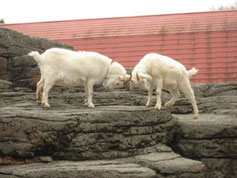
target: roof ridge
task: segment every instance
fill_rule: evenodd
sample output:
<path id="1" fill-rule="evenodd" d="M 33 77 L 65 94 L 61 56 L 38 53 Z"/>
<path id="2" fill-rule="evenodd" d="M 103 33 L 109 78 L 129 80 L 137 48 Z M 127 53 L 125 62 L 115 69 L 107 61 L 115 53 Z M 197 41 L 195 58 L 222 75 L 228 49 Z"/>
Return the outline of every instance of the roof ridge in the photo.
<path id="1" fill-rule="evenodd" d="M 236 9 L 231 9 L 233 10 L 226 10 L 208 11 L 192 12 L 178 13 L 160 14 L 142 15 L 134 16 L 130 16 L 112 17 L 94 18 L 77 19 L 65 20 L 46 21 L 34 22 L 15 23 L 12 23 L 0 24 L 0 26 L 14 25 L 25 24 L 33 24 L 46 23 L 63 22 L 81 21 L 91 21 L 96 20 L 101 21 L 99 20 L 114 19 L 119 19 L 134 18 L 145 17 L 166 16 L 171 16 L 176 15 L 174 16 L 180 15 L 197 14 L 221 13 L 233 12 L 237 11 Z"/>

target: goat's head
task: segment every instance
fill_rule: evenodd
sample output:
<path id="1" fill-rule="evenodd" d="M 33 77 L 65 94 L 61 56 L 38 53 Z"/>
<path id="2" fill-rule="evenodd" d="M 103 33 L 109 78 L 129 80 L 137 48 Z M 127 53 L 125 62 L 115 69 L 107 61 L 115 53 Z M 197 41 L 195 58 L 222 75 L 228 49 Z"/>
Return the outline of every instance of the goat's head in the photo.
<path id="1" fill-rule="evenodd" d="M 123 66 L 116 62 L 113 62 L 110 67 L 106 78 L 103 84 L 103 85 L 106 90 L 110 90 L 118 88 L 122 88 L 126 85 L 128 84 L 131 79 L 131 76 L 127 74 L 125 68 Z"/>
<path id="2" fill-rule="evenodd" d="M 134 86 L 139 88 L 145 91 L 149 90 L 148 89 L 148 81 L 149 83 L 152 79 L 152 77 L 150 75 L 136 72 L 134 72 L 133 71 L 131 80 L 130 85 L 130 90 L 133 90 Z"/>

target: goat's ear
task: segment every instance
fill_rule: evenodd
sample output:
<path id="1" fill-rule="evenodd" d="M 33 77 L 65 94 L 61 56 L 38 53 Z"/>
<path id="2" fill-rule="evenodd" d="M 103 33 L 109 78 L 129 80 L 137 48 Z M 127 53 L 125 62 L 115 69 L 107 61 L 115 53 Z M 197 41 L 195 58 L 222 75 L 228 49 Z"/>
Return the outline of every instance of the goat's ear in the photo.
<path id="1" fill-rule="evenodd" d="M 119 81 L 123 81 L 123 77 L 121 76 L 119 76 Z"/>
<path id="2" fill-rule="evenodd" d="M 141 79 L 145 79 L 149 82 L 153 81 L 152 80 L 152 77 L 151 76 L 147 74 L 142 74 L 141 72 L 140 77 Z"/>
<path id="3" fill-rule="evenodd" d="M 136 77 L 138 82 L 140 79 L 138 72 L 137 74 L 136 72 Z"/>

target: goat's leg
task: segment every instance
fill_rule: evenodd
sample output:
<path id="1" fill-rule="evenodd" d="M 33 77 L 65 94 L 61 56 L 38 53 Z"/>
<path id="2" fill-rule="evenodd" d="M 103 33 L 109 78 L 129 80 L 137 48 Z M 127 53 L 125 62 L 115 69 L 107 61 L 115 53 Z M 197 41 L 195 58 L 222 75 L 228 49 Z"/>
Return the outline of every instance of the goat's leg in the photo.
<path id="1" fill-rule="evenodd" d="M 53 82 L 45 81 L 45 84 L 43 88 L 42 101 L 42 105 L 43 103 L 44 108 L 49 109 L 50 107 L 49 103 L 48 102 L 48 94 L 51 88 L 53 87 L 54 83 Z"/>
<path id="2" fill-rule="evenodd" d="M 169 91 L 173 96 L 166 104 L 165 102 L 165 107 L 168 108 L 172 106 L 177 100 L 180 96 L 180 94 L 178 90 L 176 89 L 174 90 L 169 90 Z"/>
<path id="3" fill-rule="evenodd" d="M 41 92 L 43 88 L 44 84 L 44 80 L 41 78 L 39 82 L 37 84 L 36 95 L 37 103 L 39 104 L 43 103 L 41 101 Z"/>
<path id="4" fill-rule="evenodd" d="M 153 83 L 149 83 L 148 86 L 148 100 L 146 104 L 146 107 L 150 107 L 152 104 L 152 96 L 153 90 L 154 86 L 153 88 Z"/>
<path id="5" fill-rule="evenodd" d="M 88 94 L 87 83 L 84 84 L 85 94 L 85 98 L 86 96 L 85 101 L 85 105 L 88 105 Z"/>
<path id="6" fill-rule="evenodd" d="M 95 107 L 92 101 L 93 93 L 93 83 L 89 81 L 87 83 L 87 94 L 85 94 L 89 97 L 87 98 L 88 106 L 88 107 L 94 109 Z"/>
<path id="7" fill-rule="evenodd" d="M 156 91 L 157 101 L 155 106 L 155 110 L 156 109 L 160 110 L 161 108 L 161 94 L 163 86 L 163 82 L 160 78 L 158 81 L 157 79 L 157 83 L 156 81 L 157 85 Z"/>
<path id="8" fill-rule="evenodd" d="M 194 112 L 193 119 L 197 119 L 199 117 L 199 113 L 197 105 L 195 99 L 194 93 L 192 88 L 191 87 L 190 82 L 187 82 L 187 85 L 183 85 L 183 87 L 181 87 L 182 91 L 185 95 L 191 102 Z"/>

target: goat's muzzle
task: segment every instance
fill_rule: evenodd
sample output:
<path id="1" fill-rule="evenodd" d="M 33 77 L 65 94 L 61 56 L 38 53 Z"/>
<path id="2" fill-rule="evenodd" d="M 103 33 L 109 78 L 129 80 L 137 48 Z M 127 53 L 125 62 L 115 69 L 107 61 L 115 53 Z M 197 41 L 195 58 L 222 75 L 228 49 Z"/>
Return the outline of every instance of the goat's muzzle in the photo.
<path id="1" fill-rule="evenodd" d="M 132 91 L 134 89 L 134 85 L 135 85 L 133 81 L 130 81 L 130 90 Z"/>

